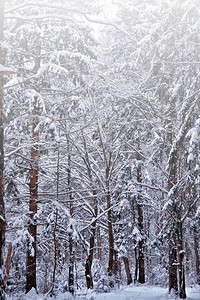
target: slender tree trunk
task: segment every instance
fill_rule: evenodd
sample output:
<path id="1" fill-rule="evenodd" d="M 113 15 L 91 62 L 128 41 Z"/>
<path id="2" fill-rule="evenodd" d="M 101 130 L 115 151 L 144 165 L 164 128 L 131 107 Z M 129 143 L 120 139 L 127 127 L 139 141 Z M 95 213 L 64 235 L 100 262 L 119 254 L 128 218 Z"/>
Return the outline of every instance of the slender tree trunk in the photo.
<path id="1" fill-rule="evenodd" d="M 3 283 L 4 287 L 5 287 L 7 283 L 9 278 L 9 274 L 11 262 L 12 247 L 12 243 L 10 243 L 8 247 L 8 251 L 6 261 L 6 273 L 4 277 L 4 281 Z"/>
<path id="2" fill-rule="evenodd" d="M 92 236 L 90 238 L 90 245 L 89 254 L 86 260 L 85 268 L 85 272 L 87 287 L 88 289 L 92 289 L 93 287 L 92 271 L 91 270 L 93 259 L 94 247 L 95 235 L 96 227 L 96 223 L 95 221 L 92 225 L 92 230 L 91 228 L 92 234 Z"/>
<path id="3" fill-rule="evenodd" d="M 73 243 L 72 232 L 70 232 L 69 235 L 69 256 L 70 254 L 69 263 L 69 278 L 68 280 L 69 284 L 69 291 L 73 296 L 74 294 L 74 265 L 74 256 Z M 73 230 L 71 225 L 71 231 Z"/>
<path id="4" fill-rule="evenodd" d="M 107 206 L 108 212 L 107 216 L 108 220 L 108 228 L 109 246 L 109 258 L 108 269 L 108 273 L 111 277 L 114 273 L 114 241 L 112 223 L 111 211 L 110 209 L 111 205 L 111 201 L 109 187 L 109 169 L 107 165 L 106 167 L 106 184 L 107 192 L 106 196 Z"/>
<path id="5" fill-rule="evenodd" d="M 97 242 L 98 252 L 97 250 L 98 254 L 98 258 L 101 262 L 102 259 L 102 255 L 101 242 L 101 235 L 100 226 L 98 226 L 97 229 Z"/>
<path id="6" fill-rule="evenodd" d="M 200 265 L 199 250 L 199 244 L 197 230 L 197 226 L 195 226 L 194 229 L 194 250 L 195 254 L 196 268 L 197 280 L 197 284 L 200 285 Z"/>
<path id="7" fill-rule="evenodd" d="M 138 282 L 141 283 L 145 283 L 145 269 L 144 252 L 144 240 L 143 238 L 139 241 L 138 250 L 139 254 L 138 257 L 138 261 L 139 273 Z M 140 204 L 138 204 L 138 224 L 140 229 L 141 235 L 143 232 L 143 213 L 142 208 Z"/>
<path id="8" fill-rule="evenodd" d="M 127 279 L 127 285 L 131 284 L 132 282 L 132 276 L 130 270 L 128 257 L 124 256 L 123 255 L 122 259 L 124 263 Z M 119 275 L 119 281 L 121 281 L 121 276 L 120 271 L 121 273 L 121 267 L 120 262 L 119 260 L 117 264 Z M 120 200 L 120 195 L 118 191 L 116 191 L 116 201 L 119 202 Z M 122 221 L 121 220 L 121 215 L 119 212 L 118 217 L 118 222 Z M 122 231 L 121 225 L 119 230 Z"/>
<path id="9" fill-rule="evenodd" d="M 74 248 L 73 235 L 73 226 L 71 223 L 69 233 L 69 270 L 68 279 L 69 291 L 73 296 L 75 291 L 74 288 L 74 251 L 73 246 Z M 71 153 L 69 136 L 67 134 L 67 142 L 68 160 L 68 175 L 67 173 L 68 178 L 67 178 L 69 197 L 69 203 L 70 201 L 69 207 L 71 218 L 73 217 L 73 201 L 71 183 Z"/>
<path id="10" fill-rule="evenodd" d="M 91 271 L 93 259 L 94 249 L 95 240 L 96 230 L 96 221 L 94 221 L 91 226 L 92 226 L 91 230 L 92 234 L 90 238 L 90 245 L 89 254 L 86 261 L 85 268 L 85 272 L 87 287 L 88 289 L 92 289 L 93 288 L 93 284 L 92 271 Z M 97 209 L 96 194 L 96 190 L 93 190 L 93 194 L 96 205 L 95 203 L 95 210 L 94 208 L 95 214 L 95 218 L 97 217 L 98 207 Z"/>
<path id="11" fill-rule="evenodd" d="M 136 246 L 135 249 L 135 270 L 134 279 L 134 283 L 138 282 L 137 281 L 138 275 L 138 250 Z"/>
<path id="12" fill-rule="evenodd" d="M 29 206 L 30 218 L 29 231 L 34 240 L 32 243 L 32 247 L 34 251 L 34 254 L 29 248 L 27 251 L 26 274 L 26 294 L 33 288 L 37 289 L 36 280 L 36 253 L 37 231 L 37 222 L 34 218 L 37 213 L 38 187 L 38 165 L 39 145 L 38 147 L 39 139 L 39 130 L 36 130 L 39 120 L 39 110 L 38 97 L 34 95 L 34 107 L 32 119 L 32 142 L 33 144 L 31 148 L 31 159 L 30 182 L 30 187 L 29 185 L 30 195 Z M 38 46 L 35 61 L 35 71 L 38 71 L 40 67 L 40 62 L 41 58 L 40 57 L 41 51 L 40 46 Z M 38 89 L 39 91 L 39 86 Z"/>
<path id="13" fill-rule="evenodd" d="M 177 262 L 177 245 L 176 247 L 177 240 L 176 231 L 177 233 L 177 228 L 175 228 L 177 224 L 174 224 L 172 229 L 171 227 L 171 234 L 169 237 L 169 292 L 170 294 L 173 289 L 177 295 L 178 291 Z M 170 168 L 168 180 L 168 190 L 169 192 L 175 183 L 176 185 L 177 179 L 177 151 L 176 149 L 172 152 L 169 163 Z M 175 203 L 173 213 L 175 214 L 177 213 L 176 209 L 176 205 Z"/>
<path id="14" fill-rule="evenodd" d="M 117 276 L 118 270 L 118 265 L 119 261 L 118 256 L 118 252 L 115 248 L 114 251 L 114 260 L 113 273 L 116 277 Z"/>
<path id="15" fill-rule="evenodd" d="M 4 277 L 3 270 L 3 255 L 5 244 L 5 236 L 6 226 L 5 217 L 4 196 L 4 184 L 3 180 L 4 166 L 4 138 L 3 117 L 3 85 L 4 87 L 3 79 L 3 75 L 0 75 L 0 300 L 4 300 L 5 298 L 4 288 L 3 283 L 3 275 Z M 4 1 L 0 0 L 0 65 L 4 65 L 4 57 L 3 53 L 2 44 L 4 37 L 3 33 L 4 23 Z"/>
<path id="16" fill-rule="evenodd" d="M 138 282 L 141 283 L 145 283 L 145 269 L 144 250 L 144 232 L 143 213 L 143 208 L 141 203 L 141 197 L 139 193 L 138 198 L 137 208 L 138 214 L 138 226 L 141 236 L 142 236 L 138 244 L 138 264 L 139 270 L 138 268 L 139 273 Z M 140 165 L 137 169 L 137 180 L 140 184 L 142 182 L 141 167 Z"/>
<path id="17" fill-rule="evenodd" d="M 108 269 L 108 273 L 111 277 L 113 275 L 114 267 L 114 241 L 112 225 L 111 215 L 111 211 L 109 209 L 108 214 L 108 226 L 109 242 L 109 258 Z M 110 195 L 107 195 L 107 208 L 110 208 Z"/>
<path id="18" fill-rule="evenodd" d="M 172 290 L 174 290 L 176 294 L 178 291 L 177 272 L 177 250 L 175 245 L 174 242 L 176 239 L 174 235 L 173 236 L 171 241 L 169 241 L 169 292 L 170 294 Z"/>
<path id="19" fill-rule="evenodd" d="M 92 269 L 91 271 L 93 259 L 95 241 L 96 229 L 96 220 L 92 223 L 91 228 L 91 230 L 90 245 L 88 257 L 87 256 L 85 267 L 85 274 L 87 286 L 88 289 L 92 289 L 93 287 Z M 94 218 L 96 218 L 98 213 L 97 193 L 93 183 L 92 172 L 87 147 L 85 139 L 83 135 L 83 140 L 85 153 L 84 160 L 87 168 L 88 176 L 90 180 L 92 192 L 93 193 L 94 211 Z"/>
<path id="20" fill-rule="evenodd" d="M 36 95 L 34 98 L 34 114 L 33 118 L 32 131 L 33 145 L 31 148 L 31 159 L 30 182 L 30 195 L 29 206 L 30 218 L 29 231 L 34 240 L 31 246 L 29 245 L 27 252 L 26 278 L 26 294 L 33 288 L 37 289 L 36 288 L 36 248 L 37 230 L 37 226 L 36 222 L 34 218 L 37 213 L 38 188 L 38 158 L 39 150 L 38 152 L 39 132 L 34 130 L 38 124 L 39 109 L 37 104 L 38 100 Z M 33 254 L 30 248 L 33 248 L 34 252 Z"/>
<path id="21" fill-rule="evenodd" d="M 127 285 L 131 284 L 132 282 L 132 276 L 130 271 L 129 262 L 128 258 L 123 256 L 122 259 L 124 263 L 125 267 L 125 269 L 127 277 Z"/>
<path id="22" fill-rule="evenodd" d="M 185 277 L 184 262 L 183 264 L 185 253 L 183 249 L 183 233 L 182 222 L 180 222 L 176 225 L 178 225 L 178 266 L 179 284 L 179 297 L 182 299 L 186 299 L 185 282 Z"/>
<path id="23" fill-rule="evenodd" d="M 55 221 L 53 234 L 54 250 L 54 265 L 53 272 L 52 285 L 52 289 L 51 291 L 52 293 L 55 285 L 56 275 L 57 262 L 58 252 L 58 242 L 56 234 L 57 230 L 58 222 L 58 209 L 56 206 L 55 217 Z M 59 188 L 59 177 L 60 159 L 60 149 L 58 149 L 57 167 L 57 177 L 56 196 L 56 202 L 58 202 Z"/>

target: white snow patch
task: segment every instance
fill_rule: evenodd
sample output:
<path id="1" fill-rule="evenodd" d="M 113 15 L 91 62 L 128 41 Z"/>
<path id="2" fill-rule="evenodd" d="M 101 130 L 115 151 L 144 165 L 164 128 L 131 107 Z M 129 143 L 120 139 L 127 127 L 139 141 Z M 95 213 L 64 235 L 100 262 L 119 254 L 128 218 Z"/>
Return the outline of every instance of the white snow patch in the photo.
<path id="1" fill-rule="evenodd" d="M 3 72 L 4 74 L 4 72 L 8 73 L 6 72 L 10 73 L 14 73 L 17 71 L 12 68 L 6 67 L 1 64 L 0 65 L 0 73 Z"/>
<path id="2" fill-rule="evenodd" d="M 84 300 L 82 299 L 89 300 L 165 300 L 174 299 L 174 295 L 168 293 L 168 287 L 164 288 L 156 286 L 157 287 L 145 285 L 134 285 L 127 287 L 107 293 L 97 293 L 93 291 L 87 290 L 82 290 L 82 297 L 80 292 L 78 296 L 74 298 L 78 300 Z M 38 295 L 33 288 L 29 293 L 25 295 L 21 295 L 20 299 L 18 294 L 18 296 L 11 296 L 6 299 L 8 300 L 15 300 L 19 299 L 26 300 L 43 300 L 45 295 Z M 194 286 L 186 289 L 187 300 L 195 300 L 200 299 L 200 286 Z M 68 293 L 64 293 L 56 295 L 55 297 L 46 296 L 44 300 L 70 300 L 75 299 Z"/>
<path id="3" fill-rule="evenodd" d="M 187 158 L 187 162 L 189 163 L 189 162 L 194 160 L 194 156 L 193 153 L 190 153 Z"/>
<path id="4" fill-rule="evenodd" d="M 25 295 L 24 296 L 22 299 L 25 300 L 37 300 L 39 296 L 38 295 L 35 289 L 33 288 Z"/>
<path id="5" fill-rule="evenodd" d="M 186 136 L 187 137 L 191 138 L 190 139 L 190 145 L 195 144 L 199 143 L 198 142 L 198 133 L 197 128 L 193 127 L 195 128 L 191 128 L 188 132 Z"/>

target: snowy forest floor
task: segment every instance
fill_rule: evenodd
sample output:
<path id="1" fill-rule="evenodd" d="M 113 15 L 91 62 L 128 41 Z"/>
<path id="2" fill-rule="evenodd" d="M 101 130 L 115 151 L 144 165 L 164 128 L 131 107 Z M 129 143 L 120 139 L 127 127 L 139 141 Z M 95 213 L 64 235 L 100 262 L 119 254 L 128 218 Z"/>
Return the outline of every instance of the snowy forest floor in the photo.
<path id="1" fill-rule="evenodd" d="M 96 293 L 92 291 L 86 293 L 82 292 L 77 292 L 75 299 L 77 300 L 164 300 L 175 299 L 173 295 L 169 295 L 166 288 L 147 286 L 137 286 L 133 285 L 133 286 L 122 288 L 118 290 L 107 293 Z M 35 290 L 31 290 L 27 295 L 21 295 L 9 297 L 6 299 L 11 300 L 19 300 L 17 299 L 24 300 L 70 300 L 74 299 L 69 293 L 60 294 L 54 297 L 36 294 Z M 193 300 L 200 299 L 200 287 L 197 286 L 187 288 L 187 300 Z"/>

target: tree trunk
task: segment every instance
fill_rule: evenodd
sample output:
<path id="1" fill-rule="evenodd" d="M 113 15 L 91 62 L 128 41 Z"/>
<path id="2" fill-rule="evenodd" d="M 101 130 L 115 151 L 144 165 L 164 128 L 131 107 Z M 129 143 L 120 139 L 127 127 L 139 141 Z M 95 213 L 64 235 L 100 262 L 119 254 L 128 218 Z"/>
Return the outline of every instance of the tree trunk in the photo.
<path id="1" fill-rule="evenodd" d="M 200 285 L 200 266 L 199 251 L 199 243 L 198 239 L 197 228 L 195 224 L 194 231 L 194 250 L 195 254 L 196 266 L 197 282 L 198 285 Z"/>
<path id="2" fill-rule="evenodd" d="M 4 164 L 4 138 L 3 117 L 3 85 L 4 87 L 3 80 L 3 75 L 0 75 L 0 300 L 4 300 L 5 298 L 4 288 L 3 283 L 3 255 L 5 244 L 5 234 L 6 226 L 5 217 L 4 196 L 4 184 L 3 180 Z M 4 65 L 4 56 L 1 42 L 2 44 L 4 37 L 3 33 L 4 23 L 4 1 L 0 0 L 0 65 Z"/>
<path id="3" fill-rule="evenodd" d="M 132 278 L 130 270 L 128 258 L 123 256 L 122 259 L 124 263 L 125 267 L 125 269 L 127 277 L 127 285 L 131 284 L 132 282 Z"/>
<path id="4" fill-rule="evenodd" d="M 36 253 L 37 231 L 37 221 L 35 220 L 35 216 L 37 213 L 38 188 L 38 167 L 39 145 L 38 147 L 39 141 L 39 130 L 35 130 L 39 122 L 39 110 L 38 97 L 34 96 L 33 112 L 32 121 L 32 137 L 31 158 L 30 183 L 29 187 L 30 195 L 29 206 L 30 218 L 29 231 L 34 240 L 32 243 L 32 247 L 35 253 L 31 253 L 31 249 L 27 249 L 26 275 L 26 294 L 33 288 L 37 289 L 36 278 Z M 39 70 L 41 61 L 41 49 L 38 44 L 36 51 L 35 64 L 34 69 L 36 73 Z M 39 92 L 39 86 L 35 86 L 35 90 Z M 30 244 L 29 247 L 30 248 Z"/>
<path id="5" fill-rule="evenodd" d="M 177 243 L 176 230 L 175 226 L 178 224 L 174 224 L 172 229 L 171 227 L 171 234 L 169 237 L 169 292 L 170 294 L 173 289 L 176 294 L 178 294 L 178 287 L 177 268 L 177 250 L 176 241 Z M 170 171 L 169 169 L 168 186 L 168 190 L 169 192 L 175 183 L 176 185 L 177 179 L 177 150 L 176 148 L 173 152 L 172 150 L 171 156 L 169 160 L 169 165 Z M 174 214 L 176 214 L 177 213 L 176 208 L 176 204 L 174 204 Z M 172 201 L 174 202 L 174 198 Z"/>
<path id="6" fill-rule="evenodd" d="M 183 249 L 183 233 L 182 222 L 180 222 L 177 224 L 178 230 L 178 266 L 179 284 L 179 297 L 182 299 L 186 299 L 185 281 L 185 273 L 183 260 L 184 260 L 185 253 Z"/>
<path id="7" fill-rule="evenodd" d="M 92 223 L 91 228 L 91 232 L 90 243 L 89 254 L 86 260 L 85 269 L 85 274 L 87 287 L 88 289 L 92 289 L 93 288 L 93 284 L 92 271 L 91 271 L 93 259 L 94 249 L 95 240 L 96 230 L 96 220 Z M 88 174 L 89 180 L 90 178 L 91 187 L 93 195 L 94 207 L 94 216 L 95 220 L 98 214 L 98 213 L 97 192 L 93 183 L 92 172 L 91 166 L 86 143 L 84 136 L 83 135 L 83 140 L 85 153 L 84 160 L 86 164 Z"/>
<path id="8" fill-rule="evenodd" d="M 143 208 L 141 203 L 141 196 L 139 192 L 138 197 L 137 209 L 138 213 L 138 226 L 141 236 L 142 236 L 138 244 L 138 269 L 139 273 L 138 282 L 141 283 L 145 283 L 145 270 L 144 251 L 144 233 L 143 214 Z M 137 180 L 140 184 L 142 182 L 141 167 L 140 165 L 137 169 Z"/>
<path id="9" fill-rule="evenodd" d="M 176 247 L 173 242 L 174 242 L 175 239 L 174 234 L 171 241 L 169 241 L 169 292 L 170 294 L 173 289 L 177 295 L 178 292 L 178 288 L 177 275 L 177 251 Z"/>
<path id="10" fill-rule="evenodd" d="M 34 130 L 38 124 L 39 109 L 37 104 L 38 100 L 36 95 L 34 98 L 34 114 L 33 118 L 32 131 L 33 145 L 31 148 L 31 159 L 30 182 L 30 195 L 29 206 L 30 218 L 29 231 L 34 240 L 31 245 L 29 245 L 27 252 L 26 278 L 26 294 L 33 288 L 37 289 L 36 288 L 36 248 L 37 230 L 37 226 L 36 222 L 34 218 L 37 213 L 38 188 L 38 158 L 39 150 L 38 152 L 39 132 Z M 30 248 L 33 248 L 34 252 L 33 254 Z"/>
<path id="11" fill-rule="evenodd" d="M 73 226 L 71 223 L 69 230 L 69 270 L 68 279 L 69 291 L 73 296 L 75 291 L 74 286 L 74 252 L 73 245 L 74 247 L 73 236 Z M 69 195 L 69 207 L 71 218 L 73 218 L 73 199 L 72 195 L 71 176 L 71 153 L 69 136 L 67 134 L 67 142 L 68 160 L 68 164 L 67 179 Z"/>
<path id="12" fill-rule="evenodd" d="M 74 294 L 74 259 L 73 242 L 72 234 L 70 231 L 69 236 L 69 253 L 70 257 L 69 262 L 69 280 L 68 278 L 69 286 L 69 291 L 73 296 Z M 69 229 L 73 230 L 71 225 L 71 228 Z"/>
<path id="13" fill-rule="evenodd" d="M 98 258 L 101 262 L 102 259 L 102 255 L 101 242 L 101 237 L 100 226 L 98 226 L 97 229 L 97 240 L 98 254 Z"/>
<path id="14" fill-rule="evenodd" d="M 139 273 L 138 282 L 141 283 L 145 283 L 145 270 L 144 253 L 144 240 L 143 238 L 139 241 L 138 250 L 139 251 L 138 260 Z M 140 204 L 138 204 L 138 224 L 140 229 L 141 235 L 143 232 L 143 213 L 142 208 Z"/>
<path id="15" fill-rule="evenodd" d="M 111 277 L 113 275 L 114 271 L 114 241 L 112 225 L 111 215 L 111 211 L 109 209 L 108 214 L 108 227 L 109 243 L 109 258 L 108 269 L 108 273 Z M 107 195 L 107 208 L 110 208 L 110 195 Z"/>
<path id="16" fill-rule="evenodd" d="M 31 148 L 31 159 L 30 182 L 30 195 L 29 206 L 30 218 L 29 231 L 34 240 L 32 243 L 32 247 L 34 251 L 32 254 L 30 249 L 27 250 L 26 276 L 26 294 L 33 288 L 37 289 L 36 280 L 36 251 L 37 229 L 37 224 L 35 219 L 34 219 L 37 212 L 38 188 L 38 158 L 39 152 L 38 148 L 39 138 L 39 131 L 35 130 L 38 124 L 39 111 L 38 98 L 37 96 L 34 96 L 34 107 L 32 119 L 33 119 L 32 124 L 32 142 L 33 144 Z M 37 51 L 35 59 L 35 68 L 34 68 L 37 73 L 38 69 L 39 71 L 41 58 L 40 59 L 41 50 L 39 45 L 36 50 Z M 39 90 L 39 87 L 36 86 L 35 88 Z"/>
<path id="17" fill-rule="evenodd" d="M 96 231 L 96 221 L 94 221 L 91 226 L 92 226 L 91 230 L 92 234 L 90 238 L 90 245 L 89 254 L 86 261 L 85 268 L 85 272 L 87 287 L 88 289 L 92 289 L 93 287 L 93 281 L 91 268 L 92 266 L 94 250 L 95 239 Z M 96 190 L 93 190 L 93 194 L 95 203 L 95 210 L 94 208 L 95 215 L 95 219 L 97 216 L 98 211 L 96 197 L 97 193 Z"/>
<path id="18" fill-rule="evenodd" d="M 95 229 L 92 229 L 93 232 L 91 237 L 90 238 L 90 247 L 89 254 L 86 261 L 85 268 L 85 274 L 87 286 L 88 289 L 92 289 L 93 287 L 93 282 L 91 269 L 92 265 L 93 257 L 94 244 L 95 234 Z M 96 224 L 93 225 L 96 226 Z"/>
<path id="19" fill-rule="evenodd" d="M 58 218 L 58 208 L 56 207 L 55 215 L 55 219 L 53 235 L 54 251 L 54 266 L 53 270 L 52 287 L 51 291 L 52 293 L 55 285 L 56 275 L 57 262 L 59 246 L 58 244 L 57 235 Z M 57 177 L 56 194 L 56 202 L 58 202 L 59 190 L 59 177 L 60 159 L 60 149 L 58 149 L 57 167 Z"/>
<path id="20" fill-rule="evenodd" d="M 6 273 L 4 277 L 4 281 L 3 284 L 5 287 L 7 283 L 9 278 L 9 274 L 11 262 L 12 247 L 12 243 L 10 243 L 8 247 L 8 251 L 6 261 Z"/>
<path id="21" fill-rule="evenodd" d="M 92 223 L 92 230 L 91 228 L 92 234 L 90 238 L 90 245 L 89 254 L 86 261 L 85 268 L 85 272 L 87 287 L 88 289 L 92 289 L 93 287 L 93 282 L 91 269 L 93 260 L 94 246 L 95 239 L 96 225 L 96 221 Z"/>
<path id="22" fill-rule="evenodd" d="M 109 246 L 109 258 L 108 269 L 108 273 L 111 277 L 114 273 L 114 241 L 112 225 L 112 220 L 110 206 L 111 208 L 111 203 L 109 187 L 109 169 L 107 165 L 106 170 L 106 183 L 107 193 L 106 197 L 107 203 L 108 215 L 107 213 L 108 223 L 108 228 Z"/>
<path id="23" fill-rule="evenodd" d="M 137 247 L 135 247 L 135 270 L 134 279 L 134 283 L 138 282 L 137 281 L 138 275 L 138 254 Z"/>

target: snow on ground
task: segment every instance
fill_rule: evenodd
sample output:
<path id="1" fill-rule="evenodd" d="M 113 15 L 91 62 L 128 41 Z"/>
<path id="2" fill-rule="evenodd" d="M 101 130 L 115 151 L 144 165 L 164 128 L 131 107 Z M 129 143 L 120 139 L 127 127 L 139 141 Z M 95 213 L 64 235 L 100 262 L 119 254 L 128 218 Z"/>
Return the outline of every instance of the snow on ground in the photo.
<path id="1" fill-rule="evenodd" d="M 85 299 L 90 300 L 90 298 L 95 300 L 165 300 L 174 299 L 174 295 L 169 295 L 167 290 L 168 289 L 159 287 L 141 286 L 132 286 L 130 287 L 126 287 L 126 288 L 109 293 L 96 294 L 92 293 L 85 298 Z M 196 300 L 196 299 L 200 300 L 200 287 L 193 287 L 195 288 L 191 288 L 187 289 L 187 293 L 188 297 L 187 300 Z M 84 299 L 83 297 L 81 300 Z"/>
<path id="2" fill-rule="evenodd" d="M 129 287 L 124 288 L 108 293 L 96 293 L 91 291 L 86 293 L 82 292 L 77 292 L 75 300 L 168 300 L 174 299 L 174 295 L 169 295 L 166 288 L 146 286 L 138 286 L 134 285 Z M 32 290 L 26 295 L 14 297 L 8 297 L 8 300 L 19 300 L 17 299 L 24 300 L 73 300 L 74 298 L 68 293 L 60 294 L 54 297 L 36 294 L 35 290 Z M 200 289 L 199 285 L 194 287 L 187 288 L 187 296 L 188 296 L 187 300 L 200 300 Z"/>

